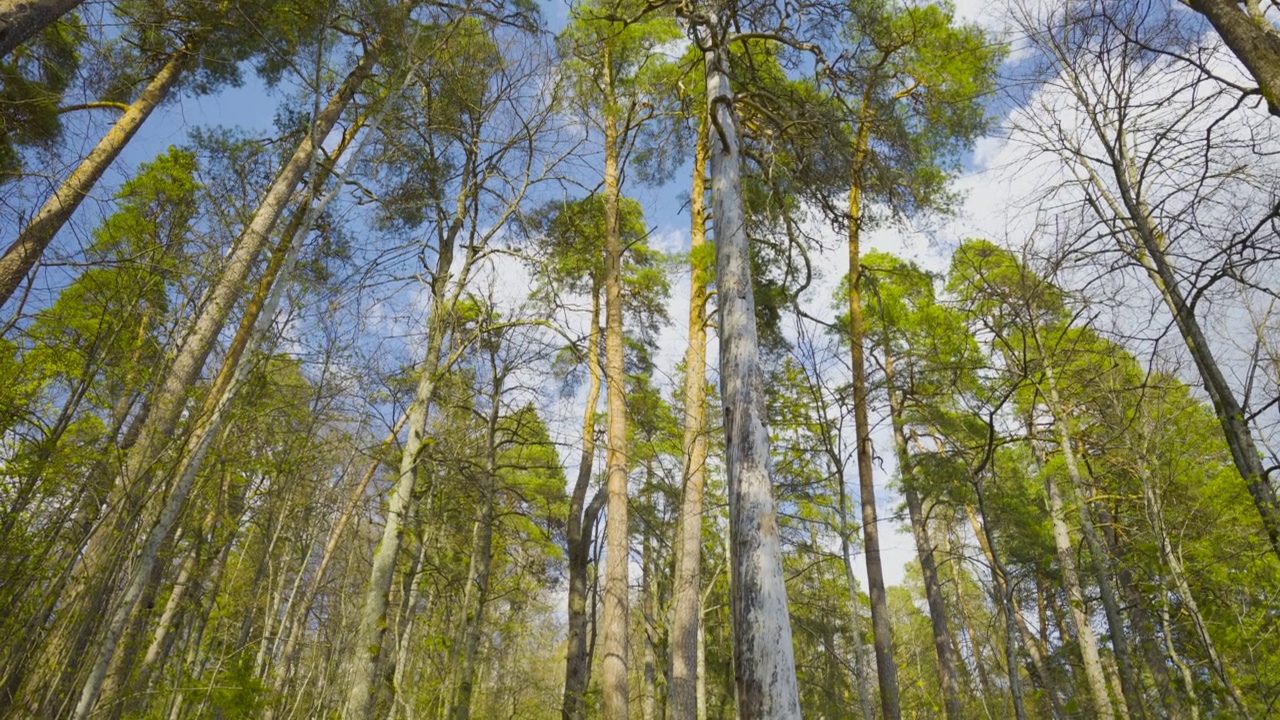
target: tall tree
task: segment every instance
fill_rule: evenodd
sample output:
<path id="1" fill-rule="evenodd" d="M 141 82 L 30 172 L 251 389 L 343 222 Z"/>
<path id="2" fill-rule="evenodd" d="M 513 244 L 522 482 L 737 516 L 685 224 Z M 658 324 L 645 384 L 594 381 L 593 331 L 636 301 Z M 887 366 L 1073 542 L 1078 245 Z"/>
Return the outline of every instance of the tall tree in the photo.
<path id="1" fill-rule="evenodd" d="M 174 0 L 164 3 L 145 4 L 126 28 L 124 41 L 135 48 L 138 56 L 125 59 L 153 69 L 150 79 L 109 130 L 72 173 L 55 190 L 0 257 L 0 304 L 7 302 L 44 253 L 50 243 L 145 122 L 186 75 L 193 75 L 195 89 L 208 92 L 222 83 L 239 81 L 238 64 L 276 43 L 292 45 L 291 41 L 309 35 L 308 26 L 323 20 L 313 4 L 287 8 L 288 0 L 245 7 L 222 1 L 212 8 Z M 291 15 L 295 20 L 284 24 L 281 19 Z"/>
<path id="2" fill-rule="evenodd" d="M 584 3 L 575 9 L 577 17 L 560 37 L 561 50 L 572 59 L 582 116 L 591 119 L 599 133 L 603 152 L 604 270 L 602 281 L 604 295 L 604 376 L 606 387 L 607 426 L 606 435 L 606 563 L 604 589 L 602 688 L 604 718 L 624 720 L 629 716 L 629 593 L 628 572 L 629 558 L 626 382 L 624 360 L 622 277 L 623 253 L 620 219 L 620 199 L 629 152 L 644 124 L 655 119 L 664 100 L 659 84 L 664 68 L 657 46 L 678 36 L 673 19 L 658 12 L 634 21 L 626 17 L 635 10 L 629 0 L 605 0 Z"/>
<path id="3" fill-rule="evenodd" d="M 584 295 L 590 304 L 585 347 L 573 349 L 574 359 L 587 365 L 587 385 L 582 428 L 582 447 L 568 510 L 566 548 L 569 575 L 568 624 L 563 715 L 579 718 L 584 716 L 591 669 L 589 664 L 587 599 L 590 549 L 597 517 L 607 500 L 606 491 L 595 491 L 588 500 L 596 452 L 597 407 L 603 379 L 601 329 L 605 266 L 602 241 L 605 233 L 605 203 L 601 194 L 573 201 L 551 203 L 532 213 L 529 224 L 539 251 L 536 265 L 540 285 L 535 294 L 550 308 Z M 645 223 L 639 203 L 623 197 L 619 202 L 619 228 L 623 244 L 628 248 L 623 259 L 623 300 L 629 326 L 641 331 L 661 320 L 663 313 L 661 302 L 666 293 L 665 281 L 653 277 L 658 257 L 647 245 Z"/>
<path id="4" fill-rule="evenodd" d="M 948 200 L 945 184 L 960 152 L 985 128 L 982 103 L 1001 53 L 976 26 L 954 26 L 950 8 L 933 4 L 910 6 L 877 0 L 854 5 L 854 19 L 848 32 L 855 51 L 844 60 L 852 66 L 836 81 L 854 126 L 850 165 L 847 216 L 849 271 L 847 306 L 863 529 L 882 711 L 887 719 L 896 720 L 900 715 L 892 636 L 884 585 L 872 461 L 860 256 L 863 230 L 877 220 L 867 214 L 872 204 L 880 200 L 894 213 L 908 213 L 946 207 Z M 944 689 L 952 698 L 958 693 L 948 653 L 940 651 Z M 948 717 L 956 718 L 960 707 L 954 700 L 947 702 Z"/>
<path id="5" fill-rule="evenodd" d="M 690 201 L 691 229 L 690 258 L 691 269 L 688 344 L 685 357 L 683 454 L 681 506 L 675 543 L 675 572 L 670 630 L 672 661 L 670 694 L 667 710 L 669 720 L 697 715 L 698 651 L 701 626 L 703 503 L 708 455 L 706 407 L 706 379 L 707 309 L 710 262 L 706 240 L 705 179 L 710 140 L 710 121 L 700 111 L 695 146 Z"/>
<path id="6" fill-rule="evenodd" d="M 1069 469 L 1075 460 L 1056 391 L 1045 393 L 1070 479 L 1065 489 L 1055 468 L 1048 467 L 1048 457 L 1036 434 L 1035 405 L 1040 392 L 1037 382 L 1050 386 L 1056 360 L 1053 353 L 1066 329 L 1066 311 L 1061 291 L 1030 270 L 1010 252 L 981 241 L 970 241 L 960 248 L 953 264 L 952 287 L 965 286 L 964 297 L 985 316 L 982 327 L 996 338 L 996 348 L 1015 377 L 1035 388 L 1028 405 L 1024 405 L 1025 424 L 1039 473 L 1044 481 L 1055 546 L 1067 594 L 1074 632 L 1078 639 L 1094 710 L 1105 717 L 1115 715 L 1096 638 L 1091 623 L 1069 523 L 1072 509 L 1081 519 L 1081 534 L 1092 532 L 1088 509 L 1080 492 L 1079 471 Z M 1128 670 L 1127 644 L 1123 622 L 1114 606 L 1114 594 L 1109 587 L 1103 590 L 1104 603 L 1113 605 L 1107 613 L 1117 655 L 1123 655 Z M 1093 558 L 1094 579 L 1102 586 L 1111 583 L 1104 558 Z M 1123 694 L 1130 710 L 1142 714 L 1142 707 L 1134 687 Z"/>
<path id="7" fill-rule="evenodd" d="M 800 709 L 785 584 L 772 490 L 768 432 L 765 426 L 763 384 L 742 183 L 742 147 L 729 77 L 729 19 L 718 6 L 692 18 L 695 40 L 704 57 L 708 118 L 715 132 L 710 149 L 711 200 L 716 259 L 720 374 L 728 475 L 731 612 L 733 620 L 733 663 L 739 716 L 745 720 L 799 718 Z"/>
<path id="8" fill-rule="evenodd" d="M 413 230 L 424 226 L 434 254 L 427 290 L 431 299 L 423 360 L 418 366 L 396 478 L 361 604 L 356 653 L 345 661 L 349 675 L 342 717 L 352 720 L 369 716 L 377 693 L 377 668 L 387 627 L 387 614 L 397 561 L 419 477 L 421 457 L 428 440 L 428 419 L 439 384 L 463 350 L 488 329 L 458 329 L 455 312 L 499 233 L 504 233 L 528 191 L 554 169 L 554 163 L 535 168 L 533 161 L 555 94 L 524 107 L 512 102 L 521 85 L 541 70 L 541 55 L 531 51 L 519 63 L 503 54 L 521 52 L 520 44 L 499 45 L 498 28 L 465 15 L 427 26 L 413 37 L 412 49 L 424 62 L 415 74 L 431 101 L 391 126 L 410 134 L 407 142 L 390 145 L 389 153 L 403 165 L 388 189 L 388 222 Z M 507 135 L 497 119 L 511 119 L 519 130 Z M 424 188 L 419 182 L 420 171 L 433 178 Z M 430 175 L 434 170 L 449 167 L 452 173 Z M 510 117 L 497 112 L 495 108 L 512 108 Z"/>
<path id="9" fill-rule="evenodd" d="M 963 717 L 964 707 L 957 663 L 961 661 L 953 650 L 953 639 L 938 571 L 938 564 L 922 493 L 922 479 L 918 476 L 908 444 L 907 425 L 912 406 L 925 403 L 951 380 L 950 376 L 972 356 L 969 339 L 962 318 L 938 305 L 934 297 L 933 278 L 914 265 L 880 253 L 870 253 L 863 261 L 862 277 L 870 311 L 869 333 L 880 350 L 895 453 L 928 605 L 941 694 L 948 718 Z"/>
<path id="10" fill-rule="evenodd" d="M 1038 151 L 1057 157 L 1074 173 L 1075 181 L 1052 187 L 1048 192 L 1065 197 L 1111 231 L 1100 236 L 1088 229 L 1063 227 L 1060 250 L 1102 249 L 1100 241 L 1147 278 L 1170 317 L 1215 408 L 1240 475 L 1251 496 L 1275 551 L 1280 558 L 1280 505 L 1254 436 L 1257 414 L 1246 391 L 1230 381 L 1223 350 L 1205 326 L 1197 300 L 1220 283 L 1235 283 L 1240 294 L 1251 290 L 1250 272 L 1276 261 L 1270 246 L 1258 239 L 1275 228 L 1277 198 L 1271 173 L 1259 172 L 1259 147 L 1249 135 L 1274 133 L 1274 122 L 1262 124 L 1241 117 L 1249 128 L 1243 140 L 1204 130 L 1237 104 L 1232 92 L 1218 88 L 1200 94 L 1204 79 L 1198 69 L 1182 67 L 1163 55 L 1148 53 L 1147 46 L 1185 42 L 1165 7 L 1144 2 L 1119 7 L 1090 2 L 1042 13 L 1023 7 L 1017 20 L 1034 41 L 1040 60 L 1033 72 L 1046 83 L 1040 94 L 1045 112 L 1020 118 L 1018 127 Z M 1189 90 L 1177 93 L 1179 109 L 1172 113 L 1168 103 L 1150 105 L 1141 94 L 1147 83 L 1172 76 L 1182 78 Z M 1206 233 L 1205 221 L 1214 213 L 1238 214 L 1252 220 Z M 1055 121 L 1066 108 L 1079 114 L 1070 126 Z M 1094 79 L 1101 72 L 1124 80 L 1101 85 Z M 1185 162 L 1171 163 L 1173 146 L 1188 158 Z"/>

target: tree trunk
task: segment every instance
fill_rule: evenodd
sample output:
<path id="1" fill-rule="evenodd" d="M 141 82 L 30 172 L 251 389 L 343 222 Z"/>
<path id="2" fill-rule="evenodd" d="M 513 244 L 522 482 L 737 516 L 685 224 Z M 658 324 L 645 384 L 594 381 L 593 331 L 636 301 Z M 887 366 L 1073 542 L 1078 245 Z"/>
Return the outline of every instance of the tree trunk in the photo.
<path id="1" fill-rule="evenodd" d="M 894 385 L 893 364 L 887 327 L 885 327 L 884 345 L 885 381 L 888 395 L 892 429 L 899 469 L 926 593 L 937 661 L 937 669 L 947 720 L 960 720 L 964 714 L 959 679 L 951 644 L 953 640 L 948 621 L 947 612 L 937 571 L 933 547 L 921 499 L 916 489 L 916 482 L 907 443 L 898 391 Z"/>
<path id="2" fill-rule="evenodd" d="M 566 667 L 562 711 L 563 720 L 584 720 L 586 715 L 585 697 L 589 682 L 590 665 L 588 661 L 587 612 L 589 553 L 595 523 L 604 494 L 597 494 L 587 506 L 586 497 L 590 484 L 595 453 L 595 421 L 601 385 L 599 316 L 600 312 L 599 289 L 593 282 L 591 321 L 585 353 L 589 376 L 582 432 L 582 448 L 575 485 L 571 495 L 566 534 L 567 539 L 568 590 Z"/>
<path id="3" fill-rule="evenodd" d="M 425 359 L 408 413 L 408 435 L 403 447 L 397 480 L 393 487 L 386 515 L 383 533 L 374 555 L 370 578 L 363 603 L 355 653 L 349 660 L 350 685 L 342 716 L 346 720 L 362 720 L 367 717 L 373 697 L 376 669 L 386 628 L 386 616 L 397 556 L 403 539 L 404 524 L 416 483 L 418 460 L 425 436 L 428 411 L 435 394 L 439 373 L 444 318 L 437 317 L 447 310 L 433 304 Z M 447 273 L 442 262 L 437 274 L 444 277 Z"/>
<path id="4" fill-rule="evenodd" d="M 1163 521 L 1163 509 L 1154 489 L 1152 480 L 1144 468 L 1139 474 L 1142 481 L 1144 497 L 1148 518 L 1159 544 L 1160 552 L 1182 602 L 1183 608 L 1191 618 L 1197 637 L 1205 651 L 1212 671 L 1222 685 L 1240 717 L 1247 719 L 1251 717 L 1247 707 L 1231 679 L 1227 668 L 1220 657 L 1186 578 L 1180 555 L 1173 548 Z"/>
<path id="5" fill-rule="evenodd" d="M 705 623 L 700 616 L 697 626 L 697 657 L 695 690 L 696 702 L 696 720 L 707 720 L 707 700 L 705 650 Z M 668 716 L 674 719 L 674 714 Z"/>
<path id="6" fill-rule="evenodd" d="M 7 56 L 20 45 L 34 36 L 80 5 L 84 0 L 0 0 L 0 59 Z"/>
<path id="7" fill-rule="evenodd" d="M 1111 703 L 1098 649 L 1097 639 L 1090 624 L 1075 559 L 1075 548 L 1070 536 L 1064 500 L 1056 480 L 1051 473 L 1044 472 L 1053 537 L 1068 599 L 1071 624 L 1078 641 L 1090 694 L 1096 713 L 1105 720 L 1116 716 Z"/>
<path id="8" fill-rule="evenodd" d="M 982 705 L 986 709 L 987 699 L 993 696 L 992 686 L 977 633 L 969 616 L 962 585 L 957 576 L 954 584 L 956 609 L 958 614 L 960 627 L 956 634 L 963 633 L 969 644 L 974 659 L 975 671 L 978 681 L 977 691 L 981 693 Z M 958 646 L 958 641 L 953 634 L 953 650 L 958 664 L 963 662 L 963 655 Z M 1012 634 L 1006 632 L 1006 643 L 1013 643 Z M 1006 631 L 1012 629 L 1006 621 Z M 972 680 L 968 684 L 972 688 Z"/>
<path id="9" fill-rule="evenodd" d="M 848 300 L 853 400 L 857 451 L 857 459 L 864 540 L 864 553 L 868 576 L 868 591 L 871 608 L 873 637 L 883 720 L 899 720 L 901 716 L 896 666 L 894 661 L 892 632 L 882 567 L 872 461 L 873 452 L 868 414 L 868 394 L 864 350 L 865 335 L 861 297 L 860 241 L 862 181 L 862 169 L 868 150 L 869 122 L 860 122 L 855 141 L 852 180 L 849 194 L 848 241 L 849 272 L 848 279 Z"/>
<path id="10" fill-rule="evenodd" d="M 215 531 L 219 519 L 218 506 L 207 512 L 201 523 L 199 531 L 184 553 L 182 562 L 154 631 L 135 678 L 129 682 L 134 698 L 143 698 L 150 689 L 151 679 L 156 669 L 164 665 L 174 644 L 181 616 L 182 607 L 196 581 L 200 568 L 201 551 L 207 538 Z M 117 687 L 123 687 L 128 678 L 122 677 L 111 680 Z M 134 700 L 128 710 L 135 711 L 141 707 L 141 701 Z M 105 687 L 103 693 L 108 696 L 114 693 Z M 126 709 L 122 703 L 117 708 Z"/>
<path id="11" fill-rule="evenodd" d="M 499 370 L 491 355 L 490 369 L 494 379 L 488 417 L 486 465 L 477 514 L 467 585 L 464 594 L 464 627 L 462 661 L 459 668 L 459 679 L 454 706 L 453 720 L 469 720 L 478 659 L 479 643 L 483 625 L 484 611 L 488 598 L 491 567 L 497 481 L 498 424 L 500 415 L 500 403 L 504 376 Z"/>
<path id="12" fill-rule="evenodd" d="M 655 713 L 657 698 L 657 678 L 655 641 L 657 630 L 655 622 L 656 600 L 656 583 L 653 576 L 657 566 L 653 555 L 653 543 L 647 528 L 642 537 L 642 555 L 641 566 L 642 572 L 640 592 L 641 605 L 642 657 L 641 720 L 655 720 Z M 651 495 L 646 501 L 652 501 Z"/>
<path id="13" fill-rule="evenodd" d="M 604 219 L 605 363 L 607 426 L 607 452 L 606 567 L 604 589 L 603 632 L 604 650 L 601 684 L 603 719 L 608 720 L 629 720 L 629 667 L 629 585 L 628 581 L 629 549 L 627 486 L 627 428 L 622 295 L 622 248 L 619 223 L 619 154 L 621 150 L 615 99 L 613 93 L 612 60 L 606 51 L 604 139 L 605 164 L 604 177 Z"/>
<path id="14" fill-rule="evenodd" d="M 1246 0 L 1244 4 L 1253 12 L 1246 12 L 1239 0 L 1183 0 L 1194 10 L 1208 19 L 1225 43 L 1259 84 L 1259 89 L 1266 101 L 1271 114 L 1280 117 L 1280 32 L 1265 16 L 1259 8 L 1256 0 Z"/>
<path id="15" fill-rule="evenodd" d="M 131 570 L 123 593 L 110 617 L 104 636 L 99 644 L 72 716 L 74 720 L 87 720 L 97 702 L 110 665 L 130 618 L 149 583 L 149 579 L 156 565 L 161 547 L 184 506 L 196 476 L 196 469 L 211 445 L 217 433 L 229 397 L 224 395 L 213 423 L 195 434 L 196 443 L 181 468 L 178 481 L 167 499 L 157 522 L 147 537 L 135 568 Z"/>
<path id="16" fill-rule="evenodd" d="M 1129 720 L 1142 720 L 1146 715 L 1141 700 L 1141 686 L 1138 681 L 1130 658 L 1124 620 L 1112 585 L 1108 561 L 1110 556 L 1100 540 L 1094 526 L 1082 476 L 1080 472 L 1068 425 L 1068 419 L 1057 390 L 1055 375 L 1051 366 L 1047 363 L 1044 369 L 1046 394 L 1058 433 L 1060 446 L 1069 479 L 1078 503 L 1081 522 L 1081 533 L 1090 551 L 1093 574 L 1098 587 L 1106 616 L 1117 667 L 1117 673 Z"/>
<path id="17" fill-rule="evenodd" d="M 384 462 L 377 456 L 381 449 L 393 443 L 408 421 L 408 414 L 404 414 L 390 432 L 387 438 L 373 451 L 374 457 L 353 487 L 334 526 L 331 531 L 316 568 L 299 601 L 293 604 L 290 615 L 282 629 L 286 640 L 272 688 L 277 696 L 282 695 L 292 673 L 307 625 L 306 620 L 325 581 L 328 569 L 335 555 L 346 528 L 357 509 L 370 483 Z"/>
<path id="18" fill-rule="evenodd" d="M 183 662 L 187 671 L 194 677 L 197 673 L 197 668 L 204 648 L 203 637 L 210 618 L 216 607 L 217 590 L 231 552 L 234 539 L 229 539 L 219 552 L 209 583 L 209 587 L 204 594 L 208 596 L 197 616 L 187 638 Z M 179 684 L 170 700 L 170 711 L 168 717 L 173 720 L 181 717 L 185 701 L 186 686 Z"/>
<path id="19" fill-rule="evenodd" d="M 152 112 L 166 97 L 179 80 L 192 53 L 192 48 L 188 44 L 171 54 L 162 68 L 81 163 L 45 203 L 0 258 L 0 306 L 9 299 L 35 265 L 56 234 L 67 222 L 107 169 L 133 137 Z M 7 30 L 3 24 L 4 8 L 0 8 L 0 58 L 6 53 L 3 46 Z M 30 7 L 35 2 L 0 0 L 12 7 Z M 49 0 L 40 0 L 39 5 L 54 4 Z M 58 4 L 67 4 L 66 0 L 57 0 Z"/>
<path id="20" fill-rule="evenodd" d="M 162 384 L 153 391 L 151 409 L 108 497 L 105 512 L 85 551 L 80 584 L 106 575 L 105 570 L 116 562 L 120 550 L 115 545 L 127 537 L 128 523 L 149 495 L 156 495 L 144 480 L 176 429 L 190 388 L 194 386 L 207 358 L 257 258 L 268 241 L 281 213 L 312 161 L 316 139 L 327 137 L 377 60 L 376 50 L 365 55 L 316 119 L 315 124 L 273 182 L 250 223 L 241 234 L 198 319 L 184 341 Z M 242 323 L 228 356 L 206 400 L 200 420 L 209 417 L 215 406 L 222 400 L 231 377 L 237 370 L 239 357 L 252 334 L 253 320 Z M 263 302 L 266 294 L 261 286 L 256 301 Z M 260 310 L 261 304 L 251 304 L 247 312 Z M 191 471 L 198 470 L 198 461 Z"/>
<path id="21" fill-rule="evenodd" d="M 762 371 L 760 367 L 751 267 L 741 186 L 741 153 L 733 95 L 727 73 L 727 47 L 712 47 L 704 52 L 708 111 L 719 139 L 710 149 L 712 211 L 716 252 L 720 373 L 726 445 L 731 557 L 731 608 L 737 700 L 741 720 L 792 720 L 800 717 L 796 672 L 787 603 L 785 580 L 772 492 L 769 435 L 766 427 Z M 709 34 L 720 32 L 713 16 Z"/>
<path id="22" fill-rule="evenodd" d="M 862 626 L 856 579 L 853 567 L 852 549 L 850 539 L 853 532 L 849 522 L 849 506 L 845 483 L 845 466 L 841 463 L 836 477 L 839 513 L 839 531 L 841 542 L 841 556 L 849 599 L 849 608 L 853 638 L 854 662 L 854 678 L 857 688 L 859 703 L 863 720 L 875 720 L 871 687 L 867 676 L 868 664 L 862 638 Z M 832 460 L 843 460 L 839 456 Z"/>
<path id="23" fill-rule="evenodd" d="M 1113 654 L 1103 654 L 1102 658 L 1104 669 L 1107 675 L 1111 690 L 1114 696 L 1119 697 L 1124 697 L 1124 692 L 1119 671 L 1115 662 Z M 1131 720 L 1127 705 L 1122 704 L 1117 709 L 1118 713 L 1123 720 Z"/>
<path id="24" fill-rule="evenodd" d="M 690 205 L 691 219 L 691 290 L 688 331 L 689 342 L 685 360 L 682 495 L 675 546 L 675 572 L 670 631 L 671 675 L 667 711 L 667 720 L 678 720 L 694 717 L 699 707 L 697 689 L 699 685 L 698 651 L 701 635 L 701 572 L 702 512 L 707 452 L 706 401 L 706 312 L 708 277 L 699 265 L 699 251 L 706 245 L 705 178 L 709 139 L 709 121 L 703 113 L 696 140 Z"/>
<path id="25" fill-rule="evenodd" d="M 374 692 L 375 675 L 385 633 L 387 608 L 394 577 L 395 565 L 402 541 L 405 520 L 417 480 L 418 459 L 424 444 L 428 414 L 441 376 L 448 369 L 443 359 L 443 342 L 461 287 L 458 283 L 448 291 L 456 242 L 467 217 L 471 188 L 463 188 L 457 198 L 457 208 L 450 226 L 441 235 L 431 286 L 431 314 L 428 324 L 425 353 L 414 395 L 406 414 L 408 431 L 402 450 L 397 479 L 392 489 L 381 539 L 375 551 L 369 581 L 361 608 L 355 653 L 345 663 L 350 684 L 341 716 L 344 720 L 365 720 L 368 716 Z M 465 280 L 475 253 L 474 246 L 468 250 L 459 282 Z M 467 174 L 475 173 L 474 159 L 470 159 Z"/>
<path id="26" fill-rule="evenodd" d="M 200 543 L 198 539 L 191 543 L 185 554 L 178 574 L 157 624 L 155 631 L 143 659 L 141 674 L 136 686 L 142 690 L 147 689 L 151 672 L 163 663 L 172 645 L 179 612 L 188 591 L 193 583 L 193 577 L 199 557 Z"/>
<path id="27" fill-rule="evenodd" d="M 106 672 L 126 624 L 158 559 L 159 550 L 183 508 L 207 451 L 221 428 L 226 410 L 247 373 L 248 363 L 242 362 L 243 352 L 253 338 L 263 336 L 284 288 L 278 277 L 296 258 L 299 244 L 289 235 L 283 238 L 267 274 L 262 278 L 215 381 L 182 454 L 176 481 L 149 535 L 119 603 L 111 617 L 73 716 L 77 720 L 87 719 L 97 701 Z M 159 398 L 173 408 L 163 432 L 172 433 L 187 385 L 172 387 L 170 381 L 187 372 L 194 381 L 252 265 L 314 153 L 313 139 L 326 137 L 374 65 L 376 53 L 368 53 L 361 60 L 317 119 L 315 126 L 274 181 L 249 227 L 245 230 L 199 321 L 184 343 L 183 351 L 192 350 L 191 356 L 180 355 L 166 379 L 165 389 L 174 391 Z M 152 457 L 141 458 L 141 451 L 150 446 L 158 450 L 163 438 L 152 436 L 148 445 L 140 441 L 129 455 L 133 472 L 126 471 L 121 480 L 141 477 Z M 235 255 L 247 246 L 256 246 L 238 264 Z M 225 307 L 218 310 L 220 293 Z"/>
<path id="28" fill-rule="evenodd" d="M 981 475 L 974 478 L 973 484 L 983 519 L 981 524 L 970 506 L 966 506 L 966 512 L 979 544 L 991 567 L 992 589 L 998 610 L 1005 623 L 1006 632 L 1005 655 L 1011 700 L 1017 720 L 1026 720 L 1027 716 L 1022 690 L 1022 685 L 1013 638 L 1020 633 L 1032 658 L 1034 667 L 1050 697 L 1054 720 L 1064 717 L 1060 709 L 1049 673 L 1038 648 L 1028 641 L 1028 633 L 1016 604 L 1011 586 L 1008 582 L 1005 568 L 996 551 L 995 540 L 986 521 L 986 506 Z"/>
<path id="29" fill-rule="evenodd" d="M 1166 653 L 1171 662 L 1179 671 L 1179 675 L 1188 701 L 1189 715 L 1193 720 L 1199 720 L 1199 709 L 1198 694 L 1196 690 L 1191 670 L 1187 664 L 1177 652 L 1173 642 L 1173 633 L 1169 616 L 1169 608 L 1170 600 L 1167 593 L 1162 592 L 1162 601 L 1159 609 L 1162 631 Z"/>
<path id="30" fill-rule="evenodd" d="M 429 528 L 420 531 L 418 550 L 408 570 L 402 578 L 401 591 L 402 595 L 398 627 L 399 633 L 392 656 L 386 662 L 394 667 L 383 671 L 391 676 L 391 695 L 386 720 L 396 720 L 400 715 L 400 706 L 405 688 L 404 678 L 410 658 L 409 648 L 415 628 L 421 600 L 421 584 L 418 579 L 435 539 Z M 432 495 L 429 489 L 416 508 L 420 526 L 422 518 L 430 516 Z M 457 668 L 456 654 L 450 667 Z M 428 527 L 435 528 L 435 523 Z"/>
<path id="31" fill-rule="evenodd" d="M 1154 625 L 1148 612 L 1147 602 L 1135 586 L 1131 571 L 1126 567 L 1116 535 L 1116 519 L 1114 514 L 1100 512 L 1099 519 L 1104 526 L 1110 526 L 1113 531 L 1101 533 L 1110 554 L 1116 559 L 1117 567 L 1116 579 L 1125 599 L 1138 648 L 1155 684 L 1159 703 L 1157 714 L 1171 720 L 1185 716 L 1187 712 L 1182 706 L 1179 695 L 1173 689 L 1163 655 L 1156 645 Z"/>

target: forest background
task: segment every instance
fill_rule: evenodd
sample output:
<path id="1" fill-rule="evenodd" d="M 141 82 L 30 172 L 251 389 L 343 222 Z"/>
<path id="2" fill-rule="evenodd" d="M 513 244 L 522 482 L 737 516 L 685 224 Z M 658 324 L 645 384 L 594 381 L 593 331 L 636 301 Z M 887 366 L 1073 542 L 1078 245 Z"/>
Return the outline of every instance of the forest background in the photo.
<path id="1" fill-rule="evenodd" d="M 1280 59 L 1280 5 L 1274 2 L 732 3 L 428 3 L 330 0 L 90 2 L 5 50 L 0 138 L 3 310 L 0 316 L 0 604 L 0 715 L 11 717 L 850 717 L 1268 717 L 1280 712 L 1279 517 L 1273 479 L 1280 389 L 1275 270 L 1280 209 L 1278 88 L 1264 58 Z M 715 217 L 743 217 L 738 271 Z M 744 175 L 739 193 L 720 183 L 735 165 Z M 758 411 L 722 421 L 722 404 Z M 752 301 L 719 316 L 721 297 Z"/>

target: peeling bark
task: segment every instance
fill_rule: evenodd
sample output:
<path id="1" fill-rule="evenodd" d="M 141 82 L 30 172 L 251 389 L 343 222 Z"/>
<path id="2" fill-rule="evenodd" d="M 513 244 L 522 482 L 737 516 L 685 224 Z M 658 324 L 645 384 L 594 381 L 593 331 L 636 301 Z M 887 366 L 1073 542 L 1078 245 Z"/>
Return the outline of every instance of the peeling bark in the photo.
<path id="1" fill-rule="evenodd" d="M 727 454 L 731 558 L 731 610 L 734 639 L 734 662 L 739 715 L 742 720 L 792 720 L 800 717 L 797 683 L 785 583 L 772 488 L 768 432 L 764 423 L 764 397 L 744 209 L 741 191 L 741 162 L 737 120 L 722 46 L 704 49 L 708 110 L 720 139 L 710 150 L 712 211 L 716 247 L 721 386 Z M 720 31 L 713 17 L 710 35 Z"/>

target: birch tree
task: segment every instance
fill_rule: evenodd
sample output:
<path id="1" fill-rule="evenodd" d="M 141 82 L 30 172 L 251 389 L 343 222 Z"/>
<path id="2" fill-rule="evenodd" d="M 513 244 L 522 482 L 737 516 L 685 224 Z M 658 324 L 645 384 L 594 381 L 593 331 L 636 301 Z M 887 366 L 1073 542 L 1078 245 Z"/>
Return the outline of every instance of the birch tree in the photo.
<path id="1" fill-rule="evenodd" d="M 418 368 L 396 479 L 362 603 L 356 653 L 346 661 L 350 676 L 343 712 L 345 718 L 367 718 L 375 697 L 375 673 L 385 633 L 388 602 L 413 491 L 417 484 L 419 458 L 427 430 L 427 421 L 439 381 L 458 356 L 458 350 L 446 352 L 446 342 L 454 328 L 453 310 L 488 255 L 494 252 L 493 241 L 506 227 L 531 187 L 555 171 L 557 157 L 539 158 L 554 98 L 531 98 L 527 80 L 538 71 L 541 58 L 535 48 L 519 62 L 505 62 L 506 54 L 519 51 L 518 37 L 506 36 L 509 46 L 499 44 L 503 38 L 477 20 L 462 17 L 434 28 L 424 39 L 435 63 L 426 64 L 421 80 L 431 101 L 422 109 L 428 121 L 415 127 L 407 116 L 397 127 L 416 133 L 410 145 L 397 150 L 415 158 L 416 166 L 453 166 L 453 176 L 439 177 L 426 186 L 426 213 L 410 205 L 398 206 L 409 228 L 424 227 L 433 254 L 428 291 L 431 301 L 423 359 Z M 394 192 L 421 192 L 413 174 L 392 177 Z M 455 341 L 452 345 L 463 348 L 468 343 Z"/>

